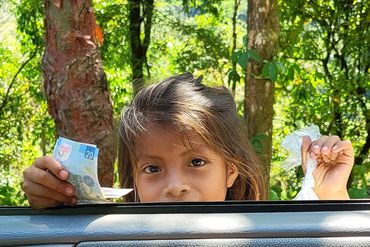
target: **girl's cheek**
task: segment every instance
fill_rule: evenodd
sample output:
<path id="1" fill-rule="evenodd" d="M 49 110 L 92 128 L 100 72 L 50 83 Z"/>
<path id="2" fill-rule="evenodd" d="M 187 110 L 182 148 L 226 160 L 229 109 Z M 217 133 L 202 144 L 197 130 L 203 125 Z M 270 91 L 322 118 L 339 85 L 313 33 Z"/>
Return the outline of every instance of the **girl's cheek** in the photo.
<path id="1" fill-rule="evenodd" d="M 197 168 L 190 167 L 187 171 L 187 176 L 192 179 L 194 180 L 203 179 L 214 178 L 216 175 L 218 178 L 218 171 L 213 169 L 214 168 L 210 165 L 207 165 Z"/>
<path id="2" fill-rule="evenodd" d="M 154 175 L 142 174 L 144 175 L 139 175 L 136 184 L 139 195 L 141 199 L 141 201 L 154 201 L 159 196 L 163 180 L 158 174 Z"/>

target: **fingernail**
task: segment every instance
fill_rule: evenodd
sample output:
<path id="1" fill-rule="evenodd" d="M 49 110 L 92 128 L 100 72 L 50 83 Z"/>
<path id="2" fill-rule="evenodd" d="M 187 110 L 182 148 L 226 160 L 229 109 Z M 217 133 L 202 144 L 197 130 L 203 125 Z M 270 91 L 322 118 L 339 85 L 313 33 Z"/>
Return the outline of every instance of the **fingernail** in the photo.
<path id="1" fill-rule="evenodd" d="M 71 187 L 67 187 L 65 190 L 65 194 L 68 196 L 71 196 L 73 192 L 73 189 Z"/>
<path id="2" fill-rule="evenodd" d="M 334 147 L 331 149 L 335 150 L 339 147 L 335 146 L 332 146 Z"/>
<path id="3" fill-rule="evenodd" d="M 322 149 L 322 151 L 326 152 L 328 149 L 327 145 L 326 147 L 325 145 Z"/>
<path id="4" fill-rule="evenodd" d="M 311 158 L 315 158 L 315 155 L 312 151 L 310 154 Z"/>
<path id="5" fill-rule="evenodd" d="M 61 170 L 60 173 L 60 177 L 63 179 L 67 179 L 68 175 L 68 174 L 65 170 Z"/>
<path id="6" fill-rule="evenodd" d="M 314 145 L 313 148 L 315 149 L 319 149 L 319 145 Z"/>

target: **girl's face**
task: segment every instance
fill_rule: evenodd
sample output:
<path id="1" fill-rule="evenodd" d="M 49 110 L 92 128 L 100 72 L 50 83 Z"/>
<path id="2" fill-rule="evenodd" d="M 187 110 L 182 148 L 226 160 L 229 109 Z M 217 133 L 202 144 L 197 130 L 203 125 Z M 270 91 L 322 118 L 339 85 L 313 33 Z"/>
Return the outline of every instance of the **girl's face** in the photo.
<path id="1" fill-rule="evenodd" d="M 235 169 L 228 169 L 223 159 L 216 153 L 208 147 L 201 137 L 193 133 L 188 136 L 191 143 L 191 151 L 185 147 L 180 134 L 169 127 L 164 127 L 153 125 L 148 125 L 146 133 L 137 139 L 136 152 L 137 162 L 136 166 L 138 170 L 135 179 L 136 188 L 141 202 L 178 201 L 221 201 L 225 200 L 227 188 L 232 186 L 238 174 Z"/>

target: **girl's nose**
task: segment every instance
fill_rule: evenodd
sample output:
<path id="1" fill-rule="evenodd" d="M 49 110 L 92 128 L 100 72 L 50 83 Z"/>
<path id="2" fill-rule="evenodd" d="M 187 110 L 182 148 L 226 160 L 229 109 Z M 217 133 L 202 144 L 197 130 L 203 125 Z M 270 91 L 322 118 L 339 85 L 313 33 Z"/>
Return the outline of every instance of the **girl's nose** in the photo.
<path id="1" fill-rule="evenodd" d="M 170 197 L 179 198 L 183 196 L 189 192 L 190 191 L 190 187 L 188 183 L 186 182 L 186 178 L 180 174 L 173 174 L 168 177 L 168 182 L 164 192 L 165 192 L 166 197 Z"/>

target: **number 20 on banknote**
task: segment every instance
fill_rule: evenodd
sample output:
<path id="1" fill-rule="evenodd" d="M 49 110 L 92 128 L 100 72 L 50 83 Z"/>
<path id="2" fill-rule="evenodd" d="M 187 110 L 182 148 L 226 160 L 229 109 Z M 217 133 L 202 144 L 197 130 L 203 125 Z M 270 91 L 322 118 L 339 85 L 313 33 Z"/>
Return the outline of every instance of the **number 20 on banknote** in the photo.
<path id="1" fill-rule="evenodd" d="M 94 159 L 95 148 L 90 146 L 86 146 L 86 148 L 84 158 L 92 160 Z"/>

